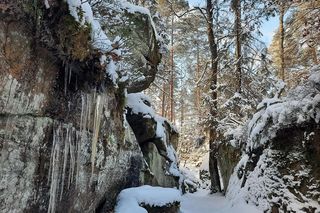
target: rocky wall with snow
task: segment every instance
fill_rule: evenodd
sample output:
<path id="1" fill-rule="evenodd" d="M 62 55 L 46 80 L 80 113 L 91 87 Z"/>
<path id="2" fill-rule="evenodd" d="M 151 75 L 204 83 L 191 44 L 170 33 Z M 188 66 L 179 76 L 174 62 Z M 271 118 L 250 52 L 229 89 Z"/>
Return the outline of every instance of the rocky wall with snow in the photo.
<path id="1" fill-rule="evenodd" d="M 175 150 L 178 142 L 178 133 L 175 127 L 168 121 L 155 113 L 151 105 L 151 100 L 145 95 L 141 93 L 132 93 L 127 95 L 127 104 L 126 108 L 127 110 L 126 117 L 128 122 L 132 128 L 135 135 L 140 146 L 146 163 L 144 171 L 142 174 L 143 182 L 148 185 L 167 187 L 178 187 L 182 175 L 179 170 L 178 165 L 178 158 Z"/>
<path id="2" fill-rule="evenodd" d="M 28 1 L 7 1 L 0 3 L 0 154 L 0 212 L 108 212 L 113 210 L 118 193 L 124 188 L 141 184 L 140 171 L 144 165 L 143 155 L 138 144 L 124 123 L 125 88 L 119 79 L 123 76 L 116 71 L 119 50 L 103 31 L 97 19 L 95 19 L 89 3 L 76 0 L 61 1 L 57 0 Z"/>
<path id="3" fill-rule="evenodd" d="M 261 210 L 265 212 L 320 212 L 320 206 L 320 127 L 319 122 L 320 114 L 320 72 L 319 67 L 315 67 L 312 71 L 308 81 L 287 93 L 285 97 L 269 99 L 264 100 L 258 107 L 257 112 L 252 119 L 244 129 L 242 137 L 238 137 L 238 144 L 242 144 L 243 150 L 242 155 L 231 176 L 227 193 L 227 197 L 235 203 L 244 201 L 255 205 Z"/>

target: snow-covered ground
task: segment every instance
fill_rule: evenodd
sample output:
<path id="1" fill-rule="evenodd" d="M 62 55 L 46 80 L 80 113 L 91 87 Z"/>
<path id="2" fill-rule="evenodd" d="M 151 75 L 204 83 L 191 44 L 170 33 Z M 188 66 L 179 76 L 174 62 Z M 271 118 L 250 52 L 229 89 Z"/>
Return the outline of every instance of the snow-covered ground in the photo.
<path id="1" fill-rule="evenodd" d="M 249 205 L 245 203 L 239 203 L 232 206 L 230 202 L 221 194 L 210 194 L 208 190 L 199 189 L 196 193 L 188 193 L 182 196 L 181 207 L 181 213 L 214 213 L 263 213 L 254 206 Z"/>

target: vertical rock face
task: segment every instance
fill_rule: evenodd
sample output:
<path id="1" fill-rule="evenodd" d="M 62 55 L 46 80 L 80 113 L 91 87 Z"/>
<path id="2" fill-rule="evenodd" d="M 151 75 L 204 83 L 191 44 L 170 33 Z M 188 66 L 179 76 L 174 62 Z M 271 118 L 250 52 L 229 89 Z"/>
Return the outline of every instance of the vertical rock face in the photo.
<path id="1" fill-rule="evenodd" d="M 124 118 L 124 95 L 122 86 L 115 88 L 107 77 L 99 61 L 99 54 L 90 47 L 86 31 L 79 27 L 70 15 L 65 2 L 52 0 L 49 9 L 45 10 L 45 1 L 23 1 L 0 3 L 0 167 L 0 212 L 105 212 L 112 211 L 118 193 L 124 188 L 141 184 L 140 171 L 144 164 L 141 150 L 133 137 L 125 137 Z M 78 48 L 77 41 L 81 43 Z"/>
<path id="2" fill-rule="evenodd" d="M 144 177 L 144 182 L 151 185 L 155 186 L 170 187 L 178 187 L 178 177 L 175 177 L 169 172 L 170 164 L 167 159 L 160 155 L 156 146 L 154 143 L 146 143 L 141 146 L 141 147 L 145 161 L 146 161 L 148 170 L 145 172 Z"/>
<path id="3" fill-rule="evenodd" d="M 139 150 L 135 148 L 131 149 L 129 143 L 124 141 L 123 116 L 121 101 L 121 97 L 117 96 L 117 91 L 110 87 L 103 93 L 99 93 L 94 90 L 81 90 L 73 91 L 68 88 L 73 86 L 67 83 L 66 91 L 61 82 L 63 78 L 59 61 L 50 51 L 35 44 L 36 39 L 31 33 L 31 29 L 21 21 L 0 21 L 0 38 L 1 53 L 0 62 L 1 66 L 0 77 L 0 146 L 1 152 L 0 165 L 0 204 L 2 212 L 41 211 L 57 212 L 70 211 L 93 211 L 103 207 L 105 210 L 112 209 L 118 191 L 131 184 L 127 177 L 134 156 L 140 155 Z M 90 146 L 96 136 L 96 149 Z"/>
<path id="4" fill-rule="evenodd" d="M 51 1 L 9 1 L 0 3 L 0 195 L 0 212 L 112 212 L 118 194 L 123 188 L 141 185 L 142 181 L 141 173 L 144 166 L 143 154 L 134 136 L 123 117 L 125 98 L 123 86 L 115 87 L 113 77 L 106 74 L 106 66 L 101 64 L 101 53 L 92 47 L 88 26 L 77 23 L 68 10 L 68 5 L 63 1 L 49 0 Z"/>

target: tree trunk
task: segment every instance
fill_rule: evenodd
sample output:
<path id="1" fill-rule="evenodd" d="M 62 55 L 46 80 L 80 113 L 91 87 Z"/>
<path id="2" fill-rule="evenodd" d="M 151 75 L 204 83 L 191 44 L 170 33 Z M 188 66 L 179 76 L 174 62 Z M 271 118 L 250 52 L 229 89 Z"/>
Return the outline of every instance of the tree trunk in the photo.
<path id="1" fill-rule="evenodd" d="M 201 117 L 201 93 L 200 86 L 198 85 L 196 85 L 196 105 L 199 117 L 200 119 Z M 200 71 L 200 56 L 199 49 L 199 45 L 197 42 L 197 49 L 196 56 L 197 60 L 196 71 L 196 76 L 197 82 L 200 81 L 201 76 Z"/>
<path id="2" fill-rule="evenodd" d="M 181 94 L 181 110 L 180 125 L 180 126 L 181 131 L 184 125 L 184 108 L 185 106 L 183 98 L 185 94 L 183 94 L 185 93 Z"/>
<path id="3" fill-rule="evenodd" d="M 279 30 L 280 38 L 279 42 L 280 60 L 280 69 L 279 78 L 284 81 L 285 81 L 285 70 L 284 53 L 284 39 L 285 35 L 284 28 L 284 16 L 285 12 L 284 3 L 280 3 L 279 13 Z"/>
<path id="4" fill-rule="evenodd" d="M 166 84 L 167 83 L 163 82 L 162 91 L 163 89 L 162 94 L 162 101 L 161 108 L 162 106 L 161 111 L 161 116 L 164 117 L 165 117 L 165 112 L 166 110 L 165 108 L 166 104 L 165 106 L 166 96 L 166 91 L 165 93 L 166 89 Z"/>
<path id="5" fill-rule="evenodd" d="M 218 63 L 218 55 L 217 46 L 213 30 L 213 7 L 212 0 L 207 0 L 206 15 L 207 13 L 207 32 L 210 50 L 211 56 L 211 73 L 210 86 L 211 100 L 209 104 L 210 109 L 210 114 L 209 139 L 209 146 L 210 150 L 209 159 L 209 170 L 211 178 L 211 190 L 213 193 L 217 192 L 221 192 L 221 189 L 219 176 L 217 158 L 218 148 L 218 144 L 216 143 L 217 133 L 216 125 L 214 119 L 217 114 L 217 94 L 216 87 L 217 83 Z"/>
<path id="6" fill-rule="evenodd" d="M 170 60 L 171 69 L 170 72 L 170 121 L 174 123 L 175 123 L 174 110 L 175 110 L 174 107 L 174 51 L 173 47 L 174 41 L 173 42 L 174 36 L 173 38 L 174 28 L 174 15 L 172 15 L 171 22 L 171 43 Z"/>
<path id="7" fill-rule="evenodd" d="M 241 61 L 242 57 L 241 48 L 241 1 L 239 0 L 234 0 L 233 4 L 233 8 L 235 15 L 235 24 L 236 42 L 236 61 L 237 81 L 237 92 L 241 93 L 242 87 L 242 72 L 241 65 L 242 65 Z"/>

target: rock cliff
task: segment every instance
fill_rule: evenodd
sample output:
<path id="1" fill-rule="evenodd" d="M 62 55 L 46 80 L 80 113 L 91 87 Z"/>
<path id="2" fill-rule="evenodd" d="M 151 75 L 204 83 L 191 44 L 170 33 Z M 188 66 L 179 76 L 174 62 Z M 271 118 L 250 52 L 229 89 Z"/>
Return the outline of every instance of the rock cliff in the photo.
<path id="1" fill-rule="evenodd" d="M 145 167 L 144 155 L 155 156 L 156 151 L 152 149 L 141 149 L 129 127 L 125 125 L 124 111 L 126 82 L 119 80 L 122 76 L 114 68 L 120 59 L 116 40 L 112 43 L 101 30 L 101 26 L 93 18 L 91 9 L 88 3 L 76 4 L 80 1 L 62 1 L 56 0 L 34 1 L 6 1 L 0 3 L 0 149 L 0 212 L 108 212 L 113 210 L 118 193 L 124 188 L 144 184 L 141 172 Z M 164 163 L 158 157 L 150 158 L 149 164 Z M 159 55 L 159 48 L 145 50 L 155 55 Z M 146 37 L 155 37 L 155 32 L 150 28 Z M 167 180 L 162 180 L 158 185 L 162 185 Z M 106 40 L 99 42 L 99 37 Z M 157 45 L 155 40 L 152 45 Z"/>
<path id="2" fill-rule="evenodd" d="M 320 185 L 319 142 L 319 107 L 320 99 L 318 87 L 319 83 L 319 68 L 315 68 L 312 73 L 307 82 L 288 92 L 287 96 L 280 98 L 266 99 L 258 106 L 258 110 L 251 120 L 243 130 L 243 133 L 233 138 L 241 147 L 230 149 L 230 146 L 222 157 L 229 159 L 220 165 L 228 172 L 222 171 L 222 175 L 224 179 L 230 177 L 227 196 L 235 202 L 242 200 L 257 206 L 263 211 L 268 212 L 317 212 L 320 208 L 320 196 L 319 189 Z M 225 153 L 233 154 L 233 150 L 237 150 L 234 156 L 238 156 L 238 163 L 234 163 L 235 158 Z M 230 160 L 231 165 L 224 165 Z M 233 172 L 231 176 L 229 171 Z"/>

